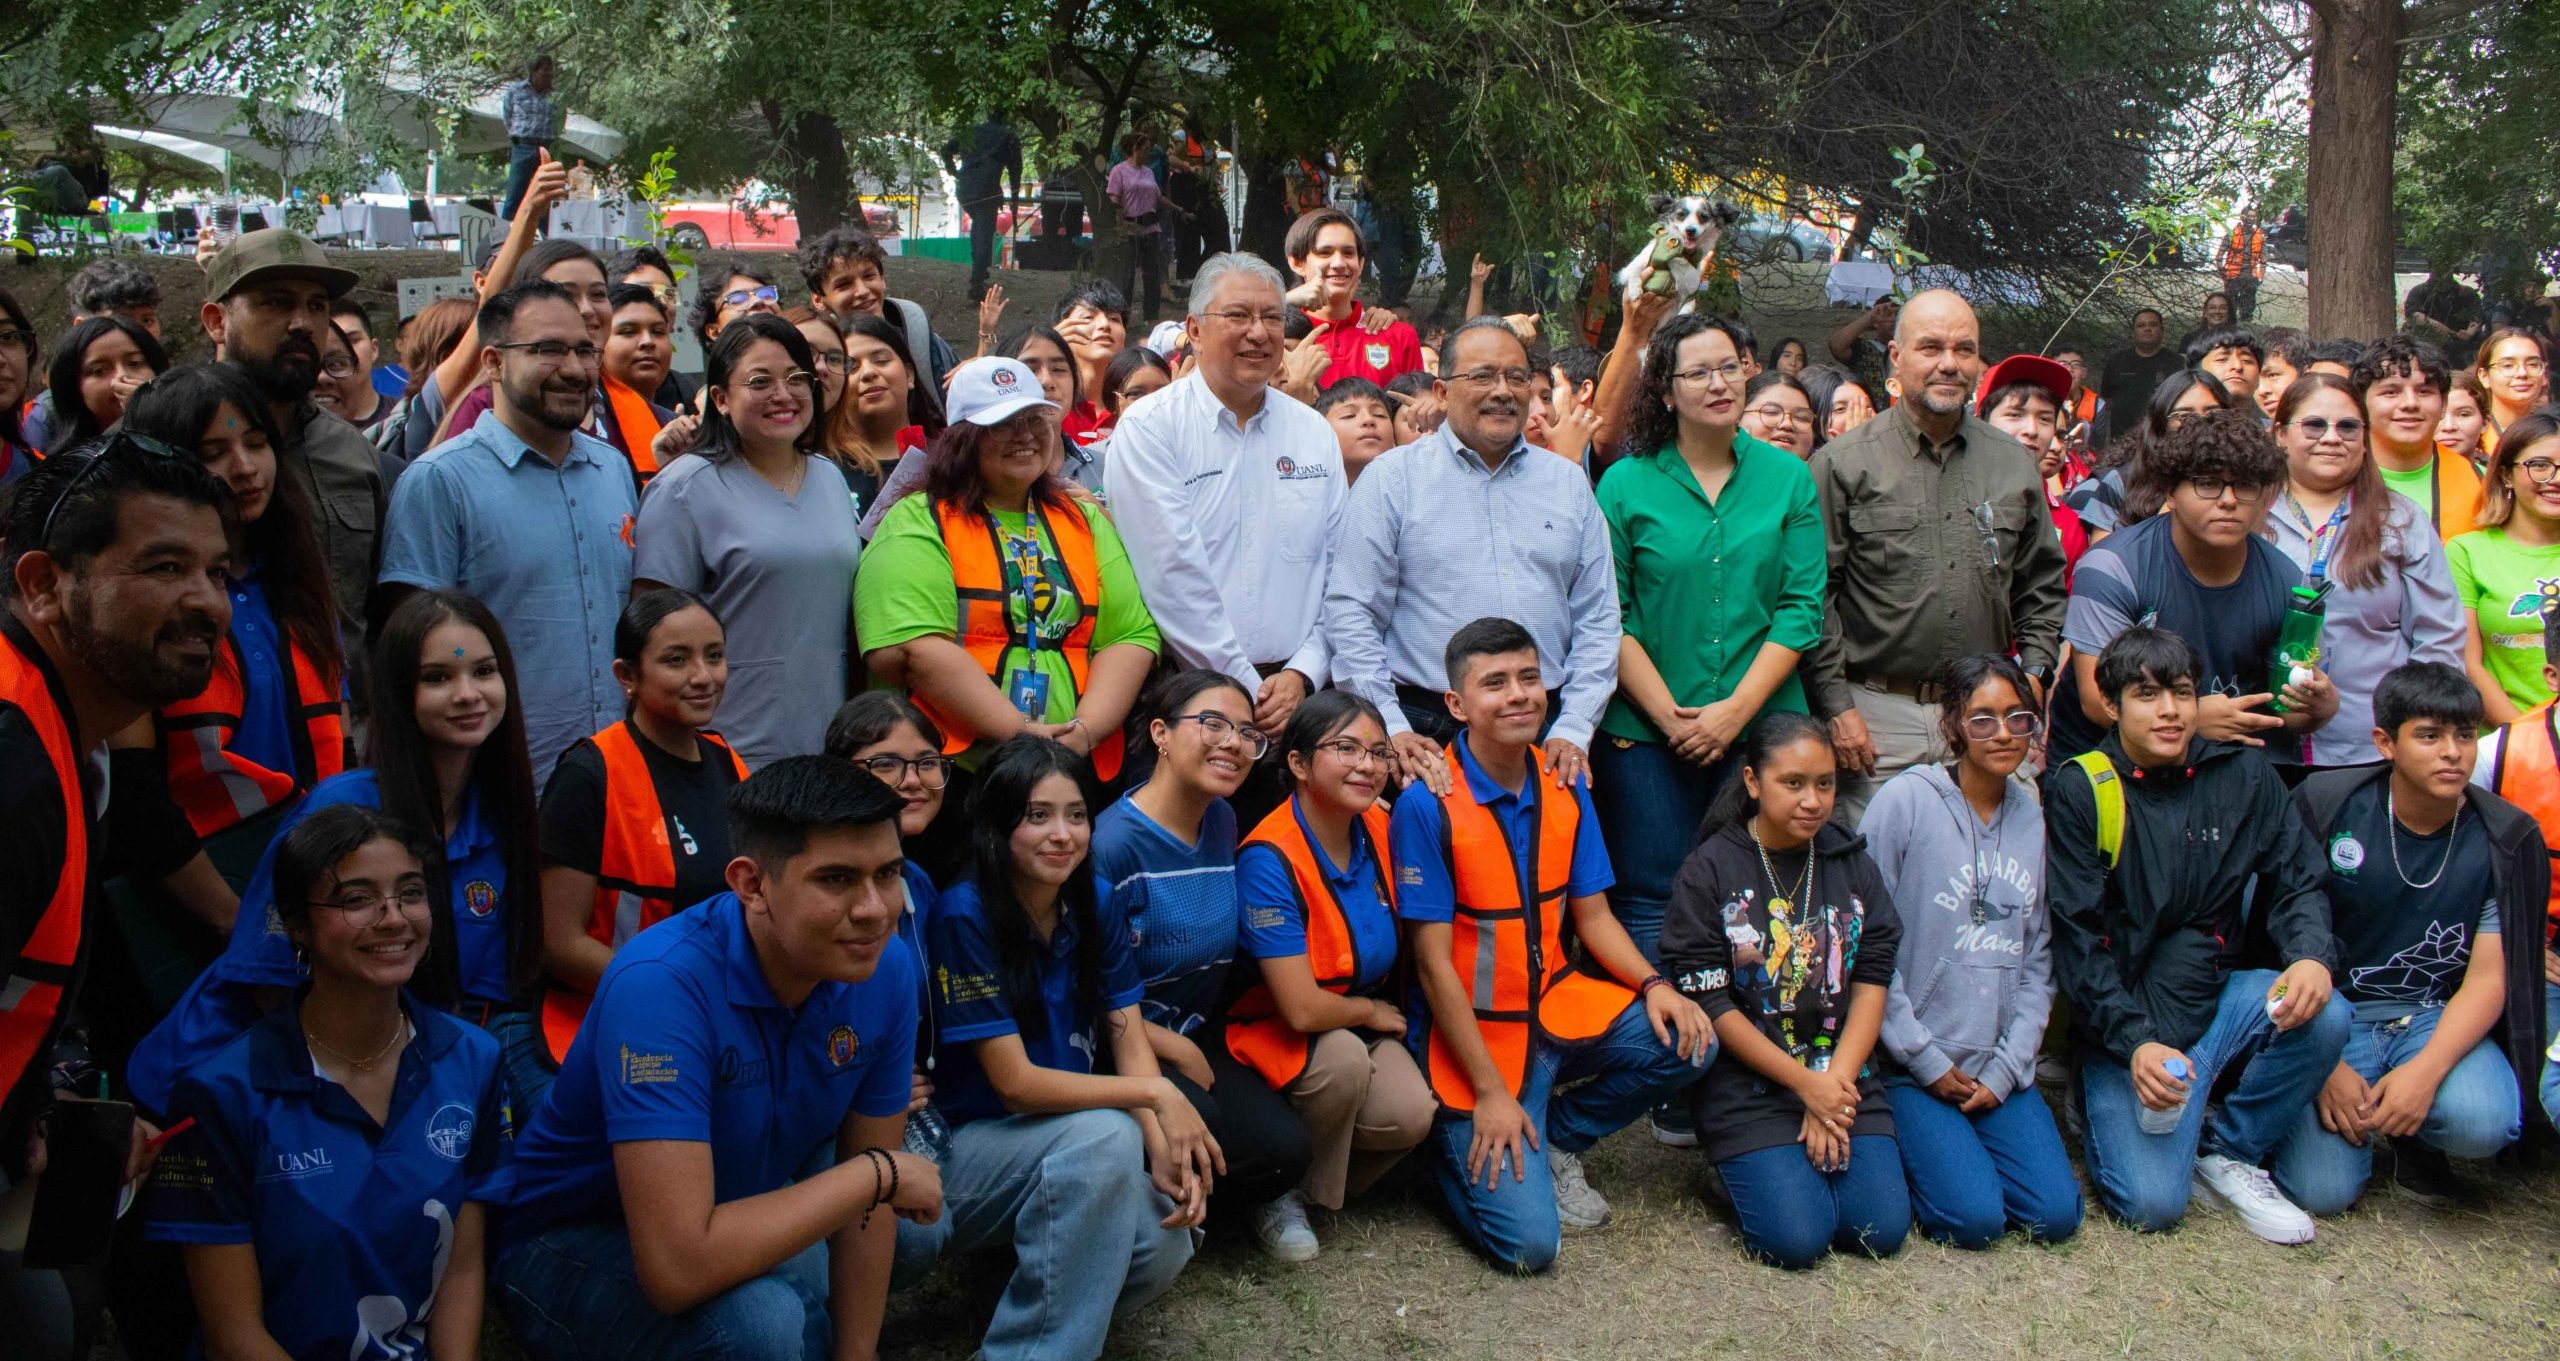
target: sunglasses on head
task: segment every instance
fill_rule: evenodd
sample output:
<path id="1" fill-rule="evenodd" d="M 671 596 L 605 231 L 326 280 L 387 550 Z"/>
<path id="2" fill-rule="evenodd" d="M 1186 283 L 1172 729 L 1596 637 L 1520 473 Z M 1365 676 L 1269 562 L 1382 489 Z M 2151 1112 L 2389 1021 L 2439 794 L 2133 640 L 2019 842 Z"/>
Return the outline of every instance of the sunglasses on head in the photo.
<path id="1" fill-rule="evenodd" d="M 40 525 L 37 540 L 39 547 L 47 547 L 55 520 L 65 503 L 76 489 L 111 458 L 128 448 L 148 456 L 164 459 L 184 459 L 191 455 L 155 438 L 130 431 L 117 430 L 102 438 L 101 447 L 85 461 L 57 492 Z"/>

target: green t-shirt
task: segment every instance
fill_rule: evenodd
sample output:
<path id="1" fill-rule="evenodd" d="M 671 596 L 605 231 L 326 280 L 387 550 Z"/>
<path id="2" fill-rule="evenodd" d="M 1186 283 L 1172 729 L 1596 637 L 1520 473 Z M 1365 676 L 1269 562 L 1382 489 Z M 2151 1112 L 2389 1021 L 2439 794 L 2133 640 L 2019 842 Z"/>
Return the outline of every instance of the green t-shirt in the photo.
<path id="1" fill-rule="evenodd" d="M 2377 463 L 2377 468 L 2388 488 L 2410 498 L 2423 510 L 2433 504 L 2435 464 L 2431 459 L 2425 466 L 2414 470 L 2397 470 Z"/>
<path id="2" fill-rule="evenodd" d="M 950 559 L 928 496 L 919 491 L 901 500 L 885 514 L 875 536 L 863 552 L 855 583 L 856 634 L 865 649 L 885 647 L 929 636 L 957 637 L 958 607 Z M 1125 642 L 1160 651 L 1160 638 L 1114 526 L 1097 508 L 1085 512 L 1092 529 L 1101 599 L 1088 647 L 1091 654 Z M 1067 657 L 1050 644 L 1072 627 L 1081 610 L 1047 524 L 1058 512 L 1046 511 L 1039 536 L 1041 576 L 1055 587 L 1040 593 L 1048 598 L 1034 668 L 1049 678 L 1045 722 L 1062 723 L 1073 717 L 1078 697 Z M 1017 538 L 1029 535 L 1028 516 L 996 512 L 998 534 Z M 1024 663 L 1025 649 L 1011 646 L 1000 661 L 995 681 L 1000 686 Z M 1020 591 L 1007 590 L 1008 620 L 1019 631 L 1026 609 Z"/>
<path id="3" fill-rule="evenodd" d="M 2486 669 L 2520 710 L 2548 702 L 2554 695 L 2544 684 L 2544 627 L 2542 607 L 2545 596 L 2560 595 L 2560 544 L 2536 547 L 2517 544 L 2501 526 L 2459 536 L 2444 544 L 2459 600 L 2476 616 L 2482 640 L 2482 655 Z"/>

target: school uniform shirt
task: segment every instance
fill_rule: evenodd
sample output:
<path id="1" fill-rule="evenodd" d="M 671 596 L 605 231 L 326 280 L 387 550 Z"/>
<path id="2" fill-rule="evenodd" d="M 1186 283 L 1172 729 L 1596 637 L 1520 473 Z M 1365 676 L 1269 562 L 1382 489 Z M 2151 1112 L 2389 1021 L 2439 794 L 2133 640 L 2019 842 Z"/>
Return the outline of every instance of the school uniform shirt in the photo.
<path id="1" fill-rule="evenodd" d="M 2095 656 L 2126 629 L 2144 624 L 2174 632 L 2195 647 L 2205 669 L 2196 686 L 2198 695 L 2232 697 L 2269 692 L 2269 658 L 2302 571 L 2266 540 L 2251 534 L 2243 571 L 2231 584 L 2214 588 L 2197 581 L 2172 540 L 2172 518 L 2164 512 L 2115 534 L 2089 550 L 2077 566 L 2063 636 L 2082 655 Z M 2058 675 L 2052 707 L 2048 769 L 2098 745 L 2106 733 L 2082 712 L 2076 667 Z M 2269 758 L 2281 764 L 2300 764 L 2299 746 L 2287 753 L 2279 742 L 2268 747 Z"/>
<path id="2" fill-rule="evenodd" d="M 127 1065 L 127 1087 L 145 1110 L 164 1111 L 181 1075 L 259 1020 L 255 989 L 299 987 L 305 975 L 272 901 L 275 848 L 294 827 L 320 809 L 345 803 L 378 809 L 383 805 L 375 770 L 360 767 L 323 781 L 277 824 L 276 833 L 244 889 L 225 952 L 194 981 L 168 1016 L 144 1038 Z M 540 910 L 530 889 L 511 895 L 501 831 L 484 820 L 477 785 L 467 788 L 460 819 L 444 846 L 462 993 L 469 1002 L 501 1008 L 513 1000 L 507 956 L 509 913 Z"/>
<path id="3" fill-rule="evenodd" d="M 928 925 L 940 1046 L 935 1101 L 952 1127 L 1009 1114 L 974 1052 L 974 1043 L 1007 1035 L 1019 1035 L 1031 1063 L 1077 1075 L 1095 1073 L 1107 1039 L 1100 1030 L 1107 1013 L 1138 1005 L 1145 995 L 1124 924 L 1112 910 L 1103 886 L 1096 884 L 1100 1012 L 1078 999 L 1076 956 L 1081 928 L 1063 911 L 1049 941 L 1030 943 L 1030 997 L 1014 997 L 1001 965 L 996 936 L 977 884 L 964 879 L 943 892 Z"/>
<path id="4" fill-rule="evenodd" d="M 1351 938 L 1356 969 L 1347 995 L 1379 997 L 1398 957 L 1399 943 L 1395 912 L 1383 897 L 1385 847 L 1372 845 L 1363 827 L 1353 824 L 1350 861 L 1338 868 L 1311 832 L 1306 839 L 1319 873 L 1323 875 L 1339 901 Z M 1236 861 L 1236 885 L 1241 914 L 1240 942 L 1243 953 L 1259 961 L 1308 955 L 1306 912 L 1293 870 L 1276 850 L 1256 843 L 1242 848 Z"/>
<path id="5" fill-rule="evenodd" d="M 915 1048 L 915 1063 L 928 1068 L 933 1066 L 938 1037 L 928 935 L 929 926 L 939 901 L 939 892 L 924 869 L 911 859 L 902 868 L 906 899 L 897 930 L 916 959 L 919 1018 Z"/>
<path id="6" fill-rule="evenodd" d="M 228 749 L 249 762 L 271 772 L 295 770 L 289 646 L 272 610 L 259 567 L 254 564 L 230 581 L 233 609 L 230 635 L 243 660 L 243 712 Z"/>
<path id="7" fill-rule="evenodd" d="M 2482 640 L 2482 664 L 2519 709 L 2531 709 L 2554 697 L 2543 681 L 2543 600 L 2560 589 L 2560 545 L 2528 546 L 2517 543 L 2502 526 L 2462 535 L 2444 545 L 2459 600 L 2476 617 Z"/>
<path id="8" fill-rule="evenodd" d="M 631 736 L 642 757 L 668 828 L 677 907 L 688 907 L 726 890 L 725 869 L 731 857 L 727 813 L 727 795 L 740 781 L 733 763 L 704 746 L 690 763 L 667 752 L 632 727 Z M 593 875 L 600 873 L 608 793 L 603 757 L 590 738 L 564 752 L 542 797 L 540 814 L 542 862 Z"/>
<path id="9" fill-rule="evenodd" d="M 1229 972 L 1236 952 L 1239 919 L 1235 874 L 1237 831 L 1234 809 L 1223 799 L 1213 800 L 1205 812 L 1196 843 L 1186 843 L 1152 819 L 1126 795 L 1094 820 L 1091 860 L 1117 917 L 1126 924 L 1144 995 L 1140 1007 L 1147 1020 L 1180 1034 L 1189 1035 L 1224 1010 Z"/>
<path id="10" fill-rule="evenodd" d="M 759 964 L 740 900 L 726 892 L 637 935 L 616 953 L 556 1080 L 517 1140 L 517 1184 L 503 1223 L 510 1241 L 555 1225 L 620 1221 L 624 1211 L 612 1155 L 614 1144 L 662 1140 L 709 1144 L 713 1162 L 715 1204 L 733 1202 L 780 1188 L 833 1139 L 848 1116 L 885 1117 L 903 1115 L 911 1093 L 917 963 L 903 941 L 889 941 L 872 976 L 861 983 L 823 982 L 795 1009 L 778 1001 Z"/>
<path id="11" fill-rule="evenodd" d="M 2327 889 L 2339 962 L 2338 992 L 2355 1006 L 2358 1021 L 2386 1021 L 2445 1004 L 2462 983 L 2478 936 L 2501 934 L 2497 886 L 2498 862 L 2481 819 L 2468 815 L 2423 837 L 2397 825 L 2387 806 L 2388 780 L 2372 780 L 2347 795 L 2322 843 L 2328 870 Z"/>
<path id="12" fill-rule="evenodd" d="M 1350 315 L 1317 341 L 1333 358 L 1319 379 L 1319 388 L 1329 387 L 1347 377 L 1363 377 L 1383 387 L 1402 375 L 1424 368 L 1419 337 L 1408 323 L 1398 319 L 1379 331 L 1372 333 L 1362 325 L 1365 307 L 1355 298 Z M 1315 311 L 1304 313 L 1311 323 L 1322 325 L 1326 319 Z"/>
<path id="13" fill-rule="evenodd" d="M 278 1010 L 193 1067 L 177 1085 L 168 1114 L 196 1122 L 176 1136 L 155 1165 L 149 1239 L 184 1245 L 251 1245 L 255 1252 L 266 1329 L 287 1354 L 296 1357 L 424 1356 L 429 1317 L 443 1280 L 463 1205 L 504 1201 L 511 1181 L 499 1044 L 484 1031 L 420 1005 L 405 1008 L 415 1032 L 401 1052 L 387 1118 L 378 1125 L 349 1092 L 318 1070 L 300 1026 L 298 1005 Z"/>

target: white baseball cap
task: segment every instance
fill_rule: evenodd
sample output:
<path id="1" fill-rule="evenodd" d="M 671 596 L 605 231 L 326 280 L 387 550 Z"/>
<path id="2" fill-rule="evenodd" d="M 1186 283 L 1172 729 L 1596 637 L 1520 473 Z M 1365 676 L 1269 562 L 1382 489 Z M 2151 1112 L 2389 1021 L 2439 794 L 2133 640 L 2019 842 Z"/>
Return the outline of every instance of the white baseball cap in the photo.
<path id="1" fill-rule="evenodd" d="M 1145 342 L 1147 348 L 1168 361 L 1174 358 L 1188 342 L 1187 332 L 1183 323 L 1178 321 L 1166 321 L 1158 324 L 1150 333 Z"/>
<path id="2" fill-rule="evenodd" d="M 1024 411 L 1039 408 L 1057 410 L 1057 405 L 1046 398 L 1037 376 L 1020 360 L 1001 356 L 972 359 L 955 370 L 948 389 L 947 418 L 954 423 L 964 422 L 982 427 L 998 424 Z"/>

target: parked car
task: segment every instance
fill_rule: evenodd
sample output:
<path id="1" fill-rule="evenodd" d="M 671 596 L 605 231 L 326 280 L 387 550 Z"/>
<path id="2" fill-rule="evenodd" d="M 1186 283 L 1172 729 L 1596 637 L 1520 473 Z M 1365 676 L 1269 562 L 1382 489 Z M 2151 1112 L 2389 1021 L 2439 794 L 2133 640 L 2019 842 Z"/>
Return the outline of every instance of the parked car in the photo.
<path id="1" fill-rule="evenodd" d="M 685 201 L 669 204 L 665 216 L 669 240 L 689 251 L 789 252 L 798 248 L 800 230 L 791 204 L 779 199 L 751 202 L 741 196 L 725 201 Z M 886 239 L 898 236 L 903 228 L 898 210 L 885 204 L 863 204 L 864 223 L 875 237 Z"/>
<path id="2" fill-rule="evenodd" d="M 1743 263 L 1803 262 L 1829 262 L 1835 250 L 1827 232 L 1811 223 L 1764 212 L 1752 212 L 1731 229 L 1729 240 Z"/>

